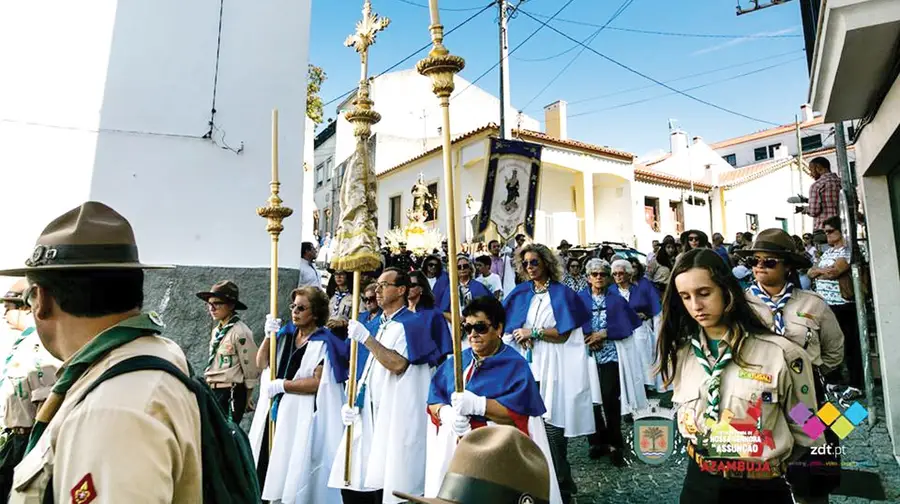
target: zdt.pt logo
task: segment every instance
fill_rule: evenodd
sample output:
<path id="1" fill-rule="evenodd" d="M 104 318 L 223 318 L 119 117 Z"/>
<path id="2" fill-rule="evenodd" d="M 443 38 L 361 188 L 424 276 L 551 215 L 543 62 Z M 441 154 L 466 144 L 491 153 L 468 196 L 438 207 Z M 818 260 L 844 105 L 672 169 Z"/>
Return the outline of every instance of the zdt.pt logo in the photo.
<path id="1" fill-rule="evenodd" d="M 789 413 L 792 420 L 802 426 L 804 432 L 813 440 L 817 439 L 829 428 L 842 440 L 846 437 L 868 417 L 868 411 L 859 402 L 855 402 L 842 413 L 838 407 L 829 402 L 814 413 L 803 404 L 797 404 Z"/>

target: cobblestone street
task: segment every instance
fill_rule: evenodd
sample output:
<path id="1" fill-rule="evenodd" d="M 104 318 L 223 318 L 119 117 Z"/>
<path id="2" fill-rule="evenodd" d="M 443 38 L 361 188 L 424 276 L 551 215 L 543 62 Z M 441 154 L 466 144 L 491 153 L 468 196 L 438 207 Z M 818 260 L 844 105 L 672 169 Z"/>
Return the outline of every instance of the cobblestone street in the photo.
<path id="1" fill-rule="evenodd" d="M 578 489 L 577 504 L 662 504 L 677 503 L 688 462 L 684 453 L 676 453 L 662 465 L 654 466 L 643 463 L 632 454 L 628 456 L 629 467 L 620 469 L 613 466 L 607 457 L 596 460 L 589 459 L 586 437 L 570 441 L 569 456 Z M 880 386 L 876 391 L 878 415 L 876 425 L 870 429 L 865 421 L 841 443 L 846 447 L 845 468 L 854 463 L 862 470 L 879 473 L 887 499 L 879 501 L 833 494 L 829 502 L 839 504 L 857 504 L 881 502 L 900 502 L 900 468 L 891 453 L 890 442 L 884 421 L 882 396 Z M 623 425 L 623 430 L 626 434 L 626 444 L 630 443 L 632 423 Z"/>

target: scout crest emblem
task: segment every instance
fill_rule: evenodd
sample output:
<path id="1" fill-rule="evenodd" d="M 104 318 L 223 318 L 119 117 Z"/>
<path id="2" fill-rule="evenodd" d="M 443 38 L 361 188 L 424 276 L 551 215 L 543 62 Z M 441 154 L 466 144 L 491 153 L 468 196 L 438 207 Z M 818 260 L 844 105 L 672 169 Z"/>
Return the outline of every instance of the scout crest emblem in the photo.
<path id="1" fill-rule="evenodd" d="M 675 411 L 669 408 L 663 408 L 659 406 L 659 400 L 651 399 L 647 408 L 634 412 L 634 445 L 633 450 L 638 459 L 648 464 L 655 465 L 661 464 L 671 456 L 674 450 L 675 426 L 674 417 Z"/>

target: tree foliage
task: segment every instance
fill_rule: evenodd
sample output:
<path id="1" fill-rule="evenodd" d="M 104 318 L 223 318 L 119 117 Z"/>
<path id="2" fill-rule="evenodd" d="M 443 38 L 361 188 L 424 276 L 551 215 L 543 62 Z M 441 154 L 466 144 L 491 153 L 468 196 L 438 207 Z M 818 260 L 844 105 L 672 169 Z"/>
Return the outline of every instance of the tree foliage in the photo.
<path id="1" fill-rule="evenodd" d="M 322 68 L 309 63 L 308 70 L 307 97 L 307 116 L 317 124 L 323 122 L 323 103 L 319 94 L 321 86 L 328 76 Z"/>

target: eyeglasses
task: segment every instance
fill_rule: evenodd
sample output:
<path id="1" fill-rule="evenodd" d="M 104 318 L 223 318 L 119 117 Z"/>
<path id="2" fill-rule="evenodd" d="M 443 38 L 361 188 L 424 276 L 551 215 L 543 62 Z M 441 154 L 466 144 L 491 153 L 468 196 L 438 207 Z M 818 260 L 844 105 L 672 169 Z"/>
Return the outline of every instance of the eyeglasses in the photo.
<path id="1" fill-rule="evenodd" d="M 437 268 L 439 267 L 439 263 L 433 262 L 431 262 L 426 264 L 426 268 Z"/>
<path id="2" fill-rule="evenodd" d="M 594 271 L 596 272 L 591 272 L 590 275 L 592 277 L 598 278 L 599 277 L 601 278 L 606 277 L 608 276 L 606 272 L 598 271 Z"/>
<path id="3" fill-rule="evenodd" d="M 375 289 L 378 290 L 383 290 L 389 286 L 397 286 L 397 283 L 379 282 L 375 284 Z"/>
<path id="4" fill-rule="evenodd" d="M 688 239 L 688 241 L 692 242 L 697 241 L 699 241 L 699 237 L 695 236 L 689 236 Z"/>
<path id="5" fill-rule="evenodd" d="M 297 304 L 291 304 L 290 309 L 293 313 L 294 311 L 302 313 L 308 309 L 308 308 L 309 307 Z"/>
<path id="6" fill-rule="evenodd" d="M 767 269 L 774 269 L 780 263 L 784 262 L 784 258 L 760 258 L 755 256 L 753 257 L 749 257 L 745 259 L 746 264 L 751 267 L 755 267 L 760 266 Z"/>
<path id="7" fill-rule="evenodd" d="M 456 265 L 458 269 L 469 269 L 470 267 L 470 263 L 460 263 Z"/>
<path id="8" fill-rule="evenodd" d="M 627 274 L 625 271 L 613 271 L 612 274 L 612 276 L 623 276 Z"/>
<path id="9" fill-rule="evenodd" d="M 540 266 L 541 262 L 539 259 L 533 259 L 531 260 L 523 261 L 523 265 L 527 267 L 536 267 Z"/>
<path id="10" fill-rule="evenodd" d="M 831 234 L 837 231 L 836 229 L 823 229 L 824 233 L 827 234 Z"/>
<path id="11" fill-rule="evenodd" d="M 224 302 L 219 301 L 215 302 L 207 302 L 208 307 L 213 309 L 217 309 L 225 305 L 226 303 Z"/>
<path id="12" fill-rule="evenodd" d="M 374 296 L 370 297 L 365 297 L 363 298 L 364 302 L 369 303 L 375 303 L 377 302 L 377 298 Z"/>
<path id="13" fill-rule="evenodd" d="M 493 327 L 489 324 L 484 322 L 478 322 L 474 324 L 463 323 L 461 327 L 463 334 L 470 334 L 474 330 L 478 334 L 485 334 Z"/>

